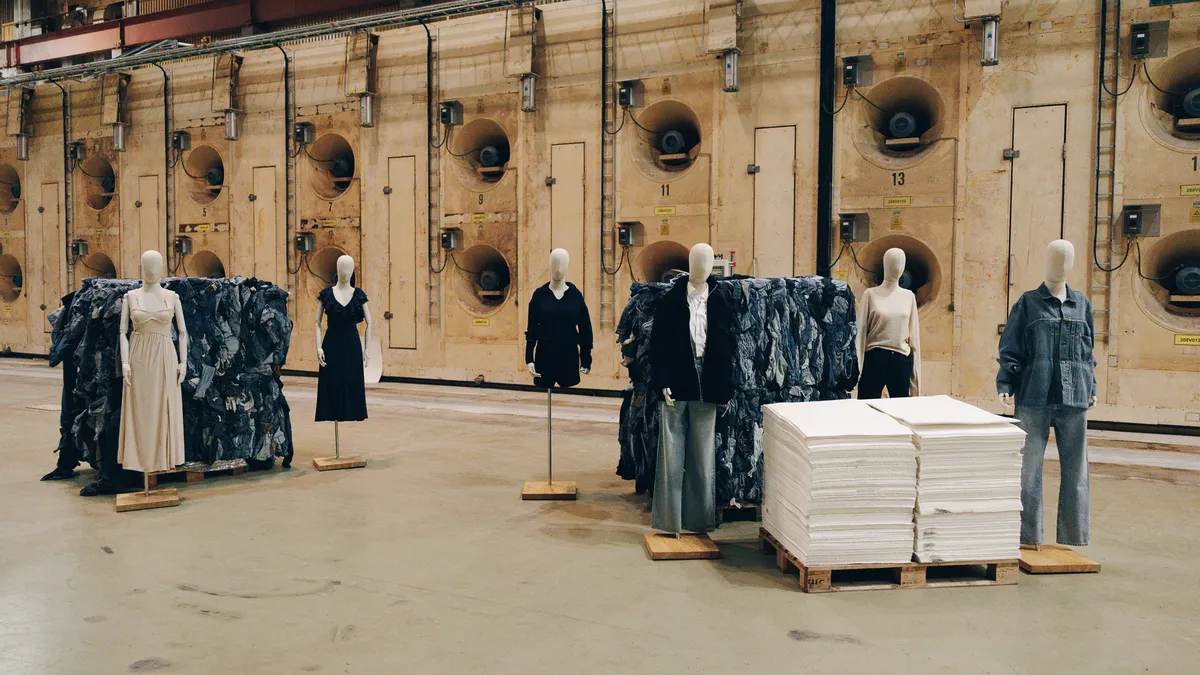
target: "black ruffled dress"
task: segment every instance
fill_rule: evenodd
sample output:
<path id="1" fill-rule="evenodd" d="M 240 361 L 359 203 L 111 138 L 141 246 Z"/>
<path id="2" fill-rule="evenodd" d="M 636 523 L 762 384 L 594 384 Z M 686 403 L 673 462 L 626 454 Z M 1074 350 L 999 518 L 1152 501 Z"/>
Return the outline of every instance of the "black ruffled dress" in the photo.
<path id="1" fill-rule="evenodd" d="M 361 421 L 367 419 L 362 346 L 357 327 L 365 318 L 363 306 L 369 300 L 364 292 L 356 288 L 349 302 L 345 306 L 338 302 L 331 288 L 326 288 L 317 295 L 326 317 L 327 329 L 323 337 L 322 346 L 325 356 L 325 366 L 319 368 L 316 410 L 316 421 Z"/>

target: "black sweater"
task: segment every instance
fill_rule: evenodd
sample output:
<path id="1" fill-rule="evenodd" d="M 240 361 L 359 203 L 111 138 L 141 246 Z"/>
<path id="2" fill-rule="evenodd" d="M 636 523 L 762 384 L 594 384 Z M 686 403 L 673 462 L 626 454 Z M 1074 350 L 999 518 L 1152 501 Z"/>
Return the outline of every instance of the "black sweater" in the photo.
<path id="1" fill-rule="evenodd" d="M 717 292 L 716 281 L 710 277 L 708 281 L 709 295 L 707 303 L 707 333 L 703 364 L 702 383 L 697 376 L 689 326 L 690 312 L 687 302 L 688 276 L 680 276 L 660 300 L 655 310 L 652 327 L 650 352 L 652 385 L 657 391 L 669 387 L 673 399 L 684 401 L 701 401 L 718 404 L 725 404 L 732 398 L 733 386 L 732 312 L 725 297 Z"/>
<path id="2" fill-rule="evenodd" d="M 539 386 L 573 386 L 579 383 L 579 369 L 592 367 L 593 336 L 589 313 L 582 294 L 574 285 L 568 282 L 566 291 L 561 299 L 555 297 L 548 283 L 536 289 L 529 303 L 525 358 L 527 363 L 535 363 L 535 370 L 542 376 L 534 382 Z"/>

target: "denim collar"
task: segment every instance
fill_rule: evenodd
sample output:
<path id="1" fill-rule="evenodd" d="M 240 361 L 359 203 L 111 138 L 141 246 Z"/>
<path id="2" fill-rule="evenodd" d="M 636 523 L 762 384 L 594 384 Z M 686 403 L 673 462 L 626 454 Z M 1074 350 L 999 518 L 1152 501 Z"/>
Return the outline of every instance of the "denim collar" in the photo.
<path id="1" fill-rule="evenodd" d="M 1048 300 L 1059 300 L 1048 289 L 1044 282 L 1036 289 L 1043 299 Z M 1066 283 L 1066 300 L 1062 303 L 1065 305 L 1072 305 L 1076 304 L 1075 299 L 1075 291 Z"/>

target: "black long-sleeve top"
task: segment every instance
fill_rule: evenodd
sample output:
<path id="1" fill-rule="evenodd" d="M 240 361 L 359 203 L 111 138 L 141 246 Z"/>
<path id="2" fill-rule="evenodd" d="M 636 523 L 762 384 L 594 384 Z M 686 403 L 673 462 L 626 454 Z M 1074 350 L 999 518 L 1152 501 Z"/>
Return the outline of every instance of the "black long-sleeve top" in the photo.
<path id="1" fill-rule="evenodd" d="M 534 363 L 536 372 L 542 377 L 534 379 L 537 386 L 558 386 L 568 387 L 579 384 L 579 368 L 590 368 L 592 363 L 593 336 L 589 313 L 582 294 L 574 285 L 568 282 L 562 298 L 557 298 L 546 283 L 535 290 L 528 306 L 528 326 L 526 334 L 526 363 Z"/>

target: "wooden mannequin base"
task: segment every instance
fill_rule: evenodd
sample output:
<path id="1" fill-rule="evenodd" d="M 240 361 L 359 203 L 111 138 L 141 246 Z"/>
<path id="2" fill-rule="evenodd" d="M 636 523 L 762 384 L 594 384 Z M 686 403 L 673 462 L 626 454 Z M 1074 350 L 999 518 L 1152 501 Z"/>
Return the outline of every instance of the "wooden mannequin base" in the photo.
<path id="1" fill-rule="evenodd" d="M 116 495 L 115 504 L 115 512 L 124 512 L 178 506 L 180 501 L 175 488 L 160 490 L 156 490 L 148 492 L 125 493 Z"/>
<path id="2" fill-rule="evenodd" d="M 325 471 L 358 468 L 362 468 L 366 466 L 366 462 L 363 458 L 355 456 L 345 456 L 338 458 L 339 457 L 313 458 L 313 466 L 319 471 Z"/>
<path id="3" fill-rule="evenodd" d="M 562 481 L 554 483 L 540 482 L 525 482 L 521 494 L 522 500 L 577 500 L 577 492 L 576 481 Z"/>
<path id="4" fill-rule="evenodd" d="M 1092 573 L 1101 572 L 1101 564 L 1065 546 L 1045 544 L 1039 546 L 1022 545 L 1020 552 L 1020 568 L 1030 574 Z"/>
<path id="5" fill-rule="evenodd" d="M 657 532 L 649 532 L 644 535 L 643 542 L 645 550 L 651 560 L 681 560 L 714 559 L 723 557 L 720 550 L 707 534 L 697 533 L 682 533 L 678 537 L 672 534 Z"/>

